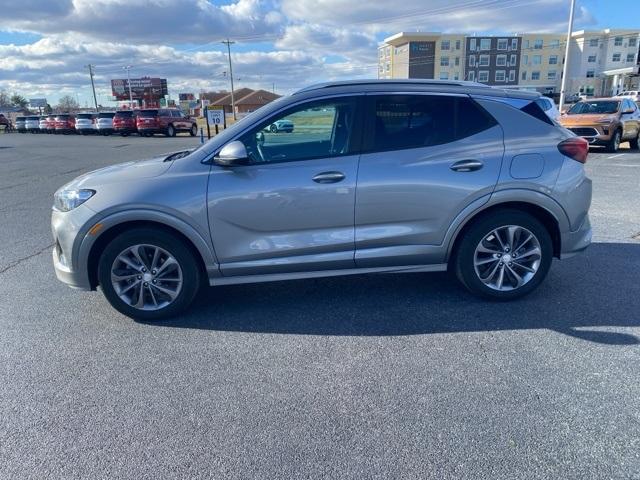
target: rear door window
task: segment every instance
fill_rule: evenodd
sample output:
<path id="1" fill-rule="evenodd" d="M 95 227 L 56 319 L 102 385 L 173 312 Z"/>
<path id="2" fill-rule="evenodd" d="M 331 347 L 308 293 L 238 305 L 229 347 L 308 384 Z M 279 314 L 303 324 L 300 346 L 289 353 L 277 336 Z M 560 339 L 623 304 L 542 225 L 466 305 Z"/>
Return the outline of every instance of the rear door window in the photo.
<path id="1" fill-rule="evenodd" d="M 385 95 L 369 97 L 367 135 L 363 151 L 370 152 L 419 148 L 445 144 L 476 134 L 495 126 L 497 122 L 470 98 L 442 95 Z"/>
<path id="2" fill-rule="evenodd" d="M 138 114 L 139 117 L 144 118 L 151 118 L 155 117 L 159 115 L 159 111 L 155 109 L 149 109 L 145 110 L 141 110 Z M 162 111 L 160 111 L 160 115 L 162 115 Z"/>

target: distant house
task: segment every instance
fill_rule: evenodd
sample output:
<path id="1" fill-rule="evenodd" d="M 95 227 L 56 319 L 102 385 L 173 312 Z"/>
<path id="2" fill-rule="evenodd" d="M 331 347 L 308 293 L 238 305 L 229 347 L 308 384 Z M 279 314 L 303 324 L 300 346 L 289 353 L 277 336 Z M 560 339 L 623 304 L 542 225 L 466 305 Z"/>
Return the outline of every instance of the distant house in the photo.
<path id="1" fill-rule="evenodd" d="M 235 103 L 236 109 L 236 113 L 241 114 L 250 113 L 280 97 L 281 96 L 268 91 L 260 89 L 252 92 L 239 99 L 236 97 Z"/>

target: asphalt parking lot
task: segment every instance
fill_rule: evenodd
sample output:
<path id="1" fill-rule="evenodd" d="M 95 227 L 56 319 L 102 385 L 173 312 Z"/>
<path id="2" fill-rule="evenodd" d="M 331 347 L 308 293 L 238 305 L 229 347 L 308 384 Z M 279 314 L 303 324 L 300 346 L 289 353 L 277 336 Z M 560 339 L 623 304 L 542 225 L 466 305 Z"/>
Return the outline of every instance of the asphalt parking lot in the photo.
<path id="1" fill-rule="evenodd" d="M 186 316 L 152 325 L 134 322 L 112 310 L 99 292 L 75 292 L 57 281 L 52 269 L 49 218 L 53 191 L 75 176 L 100 167 L 198 144 L 195 138 L 94 137 L 0 134 L 0 478 L 219 478 L 640 479 L 640 153 L 629 151 L 626 143 L 618 154 L 591 153 L 587 169 L 594 183 L 592 217 L 595 243 L 585 254 L 555 263 L 545 284 L 528 298 L 510 303 L 488 303 L 469 296 L 444 274 L 377 275 L 224 287 L 207 290 Z"/>

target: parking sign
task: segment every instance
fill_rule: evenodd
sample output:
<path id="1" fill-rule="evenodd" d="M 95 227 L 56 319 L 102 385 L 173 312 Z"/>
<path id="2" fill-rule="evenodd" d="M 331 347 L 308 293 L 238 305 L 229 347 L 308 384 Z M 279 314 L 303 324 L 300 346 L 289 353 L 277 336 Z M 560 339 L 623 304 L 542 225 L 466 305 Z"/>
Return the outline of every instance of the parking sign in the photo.
<path id="1" fill-rule="evenodd" d="M 224 111 L 221 109 L 207 109 L 207 117 L 209 125 L 224 125 Z"/>

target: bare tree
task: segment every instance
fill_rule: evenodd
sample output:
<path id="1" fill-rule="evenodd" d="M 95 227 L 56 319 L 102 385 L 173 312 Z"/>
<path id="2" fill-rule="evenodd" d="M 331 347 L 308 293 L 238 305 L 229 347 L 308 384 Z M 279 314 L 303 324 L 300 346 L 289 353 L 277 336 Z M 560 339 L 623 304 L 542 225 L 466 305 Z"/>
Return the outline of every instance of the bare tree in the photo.
<path id="1" fill-rule="evenodd" d="M 4 90 L 0 90 L 0 108 L 6 108 L 11 106 L 11 102 L 9 94 L 5 91 Z"/>
<path id="2" fill-rule="evenodd" d="M 79 104 L 75 98 L 69 95 L 61 96 L 58 103 L 56 107 L 57 110 L 61 112 L 69 112 L 78 110 Z"/>

